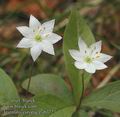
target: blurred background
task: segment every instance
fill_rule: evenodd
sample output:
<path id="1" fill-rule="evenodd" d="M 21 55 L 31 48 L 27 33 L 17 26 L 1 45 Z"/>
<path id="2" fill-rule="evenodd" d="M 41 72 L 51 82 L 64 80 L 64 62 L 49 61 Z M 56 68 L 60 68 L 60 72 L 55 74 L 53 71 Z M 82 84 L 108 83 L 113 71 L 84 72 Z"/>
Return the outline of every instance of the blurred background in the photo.
<path id="1" fill-rule="evenodd" d="M 21 87 L 21 83 L 27 78 L 29 77 L 29 73 L 32 60 L 27 49 L 20 49 L 16 48 L 16 46 L 20 40 L 21 40 L 22 36 L 16 29 L 17 26 L 28 25 L 29 18 L 30 14 L 34 15 L 41 22 L 43 22 L 52 19 L 56 19 L 56 23 L 54 31 L 63 37 L 64 30 L 68 22 L 68 18 L 70 14 L 71 8 L 75 7 L 80 11 L 81 15 L 85 18 L 94 34 L 96 39 L 96 41 L 101 40 L 103 41 L 103 52 L 114 56 L 107 64 L 109 68 L 101 71 L 97 71 L 92 77 L 93 77 L 88 89 L 86 91 L 86 95 L 91 91 L 96 88 L 98 88 L 112 81 L 119 80 L 120 76 L 120 0 L 0 0 L 0 67 L 4 69 L 11 77 L 15 84 L 20 94 L 23 95 L 25 91 Z M 62 39 L 55 47 L 56 56 L 54 57 L 50 55 L 43 53 L 39 58 L 35 64 L 34 68 L 33 75 L 40 73 L 54 73 L 60 75 L 68 82 L 68 76 L 65 69 L 63 54 L 62 49 Z M 119 115 L 108 111 L 100 111 L 100 110 L 96 113 L 95 117 L 113 117 L 113 113 L 115 117 L 119 117 Z M 110 116 L 106 115 L 109 114 Z"/>

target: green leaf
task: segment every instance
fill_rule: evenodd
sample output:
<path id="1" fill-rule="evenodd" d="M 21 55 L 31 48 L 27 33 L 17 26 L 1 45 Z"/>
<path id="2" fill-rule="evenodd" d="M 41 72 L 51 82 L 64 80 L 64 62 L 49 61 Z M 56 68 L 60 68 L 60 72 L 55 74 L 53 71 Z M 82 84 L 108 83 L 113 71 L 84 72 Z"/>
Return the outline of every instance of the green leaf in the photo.
<path id="1" fill-rule="evenodd" d="M 69 106 L 71 107 L 64 108 L 56 112 L 49 116 L 50 117 L 71 117 L 73 112 L 75 111 L 75 107 L 73 106 Z"/>
<path id="2" fill-rule="evenodd" d="M 30 86 L 30 92 L 34 94 L 44 95 L 49 94 L 56 96 L 62 99 L 71 104 L 73 103 L 72 96 L 71 92 L 70 91 L 62 78 L 58 76 L 51 74 L 39 74 L 41 75 L 37 75 L 33 77 L 32 78 Z M 28 80 L 29 79 L 25 80 L 22 86 L 26 89 L 28 84 Z"/>
<path id="3" fill-rule="evenodd" d="M 83 38 L 82 39 L 89 45 L 92 44 L 95 40 L 93 35 L 91 31 L 85 21 L 80 15 L 78 11 L 74 10 L 73 10 L 70 16 L 68 25 L 67 25 L 64 35 L 63 49 L 64 53 L 65 61 L 66 66 L 70 80 L 73 87 L 73 91 L 75 99 L 76 104 L 78 104 L 81 93 L 81 72 L 75 68 L 74 64 L 74 60 L 72 58 L 69 53 L 69 49 L 78 49 L 78 40 L 79 36 Z M 84 76 L 85 88 L 88 83 L 90 79 L 90 77 L 91 75 L 85 72 L 84 71 Z"/>
<path id="4" fill-rule="evenodd" d="M 56 113 L 58 110 L 58 112 L 64 108 L 69 107 L 67 106 L 71 106 L 69 104 L 57 97 L 56 96 L 48 95 L 40 96 L 42 95 L 37 95 L 33 98 L 34 100 L 34 102 L 32 103 L 27 103 L 23 105 L 27 105 L 27 107 L 31 107 L 34 106 L 34 108 L 29 108 L 25 109 L 25 107 L 22 111 L 22 112 L 26 111 L 25 112 L 29 111 L 27 112 L 33 112 L 33 114 L 30 114 L 29 117 L 34 117 L 32 116 L 37 117 L 49 117 L 51 115 L 52 117 L 52 113 L 54 115 L 53 113 Z M 27 114 L 26 115 L 22 115 L 19 117 L 26 117 L 29 115 Z M 72 111 L 71 108 L 70 111 Z"/>
<path id="5" fill-rule="evenodd" d="M 81 110 L 79 114 L 80 114 L 80 117 L 89 117 L 88 113 L 86 111 L 82 110 Z"/>
<path id="6" fill-rule="evenodd" d="M 19 98 L 17 91 L 14 84 L 13 83 L 9 76 L 1 69 L 0 70 L 0 105 L 8 104 L 12 103 L 17 99 Z"/>
<path id="7" fill-rule="evenodd" d="M 120 112 L 120 81 L 116 81 L 107 85 L 102 88 L 95 91 L 89 96 L 88 96 L 84 99 L 82 104 L 83 106 L 87 106 L 93 108 L 102 109 L 106 109 L 116 112 Z"/>
<path id="8" fill-rule="evenodd" d="M 83 110 L 79 110 L 81 111 L 74 112 L 72 115 L 72 117 L 88 117 L 88 113 L 85 111 Z"/>

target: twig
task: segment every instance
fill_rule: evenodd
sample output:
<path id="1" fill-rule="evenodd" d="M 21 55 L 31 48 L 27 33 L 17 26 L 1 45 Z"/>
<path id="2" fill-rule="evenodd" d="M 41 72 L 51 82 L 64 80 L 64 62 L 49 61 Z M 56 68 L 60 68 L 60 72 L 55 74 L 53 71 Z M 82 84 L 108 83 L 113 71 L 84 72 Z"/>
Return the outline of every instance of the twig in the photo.
<path id="1" fill-rule="evenodd" d="M 68 18 L 66 18 L 56 26 L 54 30 L 55 32 L 64 27 L 68 22 Z"/>
<path id="2" fill-rule="evenodd" d="M 113 68 L 104 79 L 97 87 L 97 89 L 102 87 L 106 85 L 111 79 L 114 74 L 120 69 L 120 63 L 118 64 L 114 67 Z"/>

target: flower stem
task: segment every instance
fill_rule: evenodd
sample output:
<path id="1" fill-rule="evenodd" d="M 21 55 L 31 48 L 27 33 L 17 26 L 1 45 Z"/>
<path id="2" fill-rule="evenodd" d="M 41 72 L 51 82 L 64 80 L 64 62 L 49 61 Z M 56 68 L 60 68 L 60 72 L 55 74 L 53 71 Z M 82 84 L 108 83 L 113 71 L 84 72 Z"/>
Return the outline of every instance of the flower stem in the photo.
<path id="1" fill-rule="evenodd" d="M 27 88 L 27 92 L 29 92 L 30 85 L 31 81 L 32 73 L 34 65 L 34 62 L 32 60 L 32 65 L 30 70 L 30 74 L 28 83 Z"/>
<path id="2" fill-rule="evenodd" d="M 84 73 L 83 71 L 81 75 L 82 75 L 81 81 L 82 83 L 82 90 L 80 98 L 79 103 L 75 111 L 72 115 L 72 117 L 79 117 L 79 111 L 81 106 L 82 100 L 84 93 Z"/>
<path id="3" fill-rule="evenodd" d="M 76 107 L 76 111 L 80 111 L 79 110 L 81 106 L 82 99 L 84 94 L 84 73 L 82 71 L 82 79 L 81 77 L 82 85 L 82 90 L 80 99 L 77 109 Z"/>

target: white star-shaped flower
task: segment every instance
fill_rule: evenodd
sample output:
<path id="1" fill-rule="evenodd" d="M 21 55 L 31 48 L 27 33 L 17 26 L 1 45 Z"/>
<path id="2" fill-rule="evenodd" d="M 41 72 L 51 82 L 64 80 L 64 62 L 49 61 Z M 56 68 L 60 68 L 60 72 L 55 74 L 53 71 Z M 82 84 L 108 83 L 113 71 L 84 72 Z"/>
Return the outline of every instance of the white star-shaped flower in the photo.
<path id="1" fill-rule="evenodd" d="M 43 51 L 52 55 L 56 54 L 54 52 L 53 44 L 54 44 L 59 41 L 62 37 L 54 33 L 53 34 L 54 23 L 55 25 L 55 20 L 53 20 L 46 22 L 42 24 L 33 16 L 32 15 L 30 16 L 29 27 L 25 26 L 23 26 L 17 27 L 17 30 L 24 36 L 17 46 L 19 48 L 30 48 L 30 52 L 33 59 L 35 61 L 41 53 Z"/>
<path id="2" fill-rule="evenodd" d="M 108 60 L 112 58 L 112 56 L 102 53 L 100 53 L 101 49 L 101 46 L 102 42 L 100 41 L 97 42 L 88 47 L 85 42 L 81 39 L 79 39 L 78 44 L 80 51 L 76 50 L 73 49 L 69 50 L 71 56 L 75 59 L 75 63 L 74 64 L 76 68 L 81 69 L 86 69 L 84 70 L 90 73 L 95 73 L 96 70 L 99 70 L 107 68 L 107 67 L 104 63 L 108 61 Z"/>

